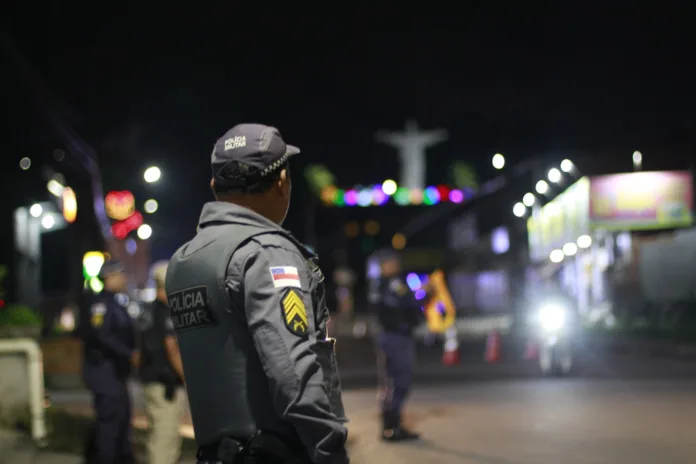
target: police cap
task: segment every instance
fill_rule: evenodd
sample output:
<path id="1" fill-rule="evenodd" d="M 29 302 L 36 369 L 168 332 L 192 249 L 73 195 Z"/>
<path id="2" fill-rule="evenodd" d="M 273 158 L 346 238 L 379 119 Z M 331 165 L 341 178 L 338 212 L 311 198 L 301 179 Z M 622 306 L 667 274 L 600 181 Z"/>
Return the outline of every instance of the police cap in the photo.
<path id="1" fill-rule="evenodd" d="M 299 153 L 299 148 L 285 144 L 277 128 L 258 124 L 240 124 L 227 131 L 216 143 L 211 158 L 211 165 L 212 175 L 216 186 L 225 189 L 241 189 L 257 183 L 261 178 L 274 172 L 286 162 L 290 157 Z M 220 175 L 224 168 L 225 176 Z"/>

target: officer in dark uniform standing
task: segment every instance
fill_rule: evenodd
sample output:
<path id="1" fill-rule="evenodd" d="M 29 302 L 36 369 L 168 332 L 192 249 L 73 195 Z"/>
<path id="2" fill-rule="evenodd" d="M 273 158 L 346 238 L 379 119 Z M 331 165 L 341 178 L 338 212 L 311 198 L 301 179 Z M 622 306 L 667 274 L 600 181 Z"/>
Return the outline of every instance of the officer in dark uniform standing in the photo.
<path id="1" fill-rule="evenodd" d="M 212 154 L 212 187 L 216 200 L 205 205 L 201 213 L 197 235 L 174 254 L 168 267 L 166 285 L 168 301 L 182 357 L 195 434 L 199 447 L 198 462 L 237 463 L 305 463 L 344 464 L 349 462 L 345 446 L 347 434 L 333 340 L 328 337 L 326 328 L 329 312 L 325 302 L 324 277 L 317 263 L 317 256 L 281 227 L 289 208 L 291 187 L 288 159 L 300 150 L 284 143 L 277 129 L 257 124 L 241 124 L 233 128 L 217 141 Z"/>
<path id="2" fill-rule="evenodd" d="M 114 261 L 108 261 L 101 267 L 100 278 L 105 285 L 102 293 L 88 297 L 87 309 L 89 313 L 87 320 L 81 321 L 84 353 L 84 369 L 83 374 L 85 383 L 92 393 L 96 417 L 96 425 L 85 455 L 87 461 L 102 464 L 126 464 L 134 462 L 131 444 L 131 404 L 127 382 L 134 356 L 135 342 L 134 326 L 131 317 L 126 310 L 127 298 L 127 279 L 122 265 Z"/>
<path id="3" fill-rule="evenodd" d="M 419 435 L 404 428 L 402 421 L 402 410 L 411 388 L 412 376 L 415 354 L 415 344 L 412 331 L 425 320 L 421 309 L 423 302 L 417 300 L 401 276 L 400 259 L 397 254 L 388 252 L 383 254 L 381 261 L 381 277 L 379 285 L 378 300 L 374 306 L 380 328 L 378 339 L 380 378 L 381 387 L 380 391 L 383 425 L 382 440 L 393 442 L 418 439 Z"/>

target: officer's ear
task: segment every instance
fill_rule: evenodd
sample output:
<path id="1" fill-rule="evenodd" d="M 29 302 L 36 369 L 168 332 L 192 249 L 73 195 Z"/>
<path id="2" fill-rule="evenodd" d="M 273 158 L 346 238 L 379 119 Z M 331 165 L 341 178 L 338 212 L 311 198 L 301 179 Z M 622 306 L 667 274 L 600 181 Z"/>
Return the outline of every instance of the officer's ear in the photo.
<path id="1" fill-rule="evenodd" d="M 282 196 L 285 198 L 289 197 L 290 193 L 290 180 L 287 169 L 282 169 L 280 173 L 279 179 L 277 185 Z"/>
<path id="2" fill-rule="evenodd" d="M 210 183 L 210 187 L 215 198 L 217 199 L 217 195 L 215 191 L 215 183 L 214 178 L 211 178 Z"/>

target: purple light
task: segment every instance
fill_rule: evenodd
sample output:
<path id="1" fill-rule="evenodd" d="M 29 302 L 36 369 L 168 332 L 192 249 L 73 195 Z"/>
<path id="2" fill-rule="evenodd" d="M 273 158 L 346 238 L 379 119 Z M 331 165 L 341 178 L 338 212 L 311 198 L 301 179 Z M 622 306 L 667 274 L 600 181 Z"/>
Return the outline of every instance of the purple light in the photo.
<path id="1" fill-rule="evenodd" d="M 421 300 L 425 298 L 427 294 L 425 291 L 425 290 L 420 289 L 415 292 L 415 297 L 417 300 Z"/>
<path id="2" fill-rule="evenodd" d="M 464 199 L 464 195 L 462 191 L 460 190 L 451 190 L 449 194 L 449 200 L 453 203 L 461 203 Z"/>
<path id="3" fill-rule="evenodd" d="M 357 204 L 358 198 L 358 193 L 354 190 L 349 190 L 345 192 L 344 197 L 344 201 L 346 205 L 350 206 L 354 206 Z"/>
<path id="4" fill-rule="evenodd" d="M 381 187 L 382 186 L 377 186 L 373 188 L 372 193 L 373 203 L 377 205 L 383 205 L 388 201 L 388 197 L 383 191 Z"/>
<path id="5" fill-rule="evenodd" d="M 414 291 L 420 288 L 422 284 L 422 283 L 420 279 L 417 274 L 413 273 L 409 273 L 406 278 L 406 281 L 409 287 L 412 291 Z"/>

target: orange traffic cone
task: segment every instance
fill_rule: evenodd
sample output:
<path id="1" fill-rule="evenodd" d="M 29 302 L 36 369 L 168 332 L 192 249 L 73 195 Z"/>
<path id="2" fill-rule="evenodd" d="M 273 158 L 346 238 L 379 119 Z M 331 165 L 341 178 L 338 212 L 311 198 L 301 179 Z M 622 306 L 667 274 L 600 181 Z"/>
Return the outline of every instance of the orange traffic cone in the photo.
<path id="1" fill-rule="evenodd" d="M 445 334 L 445 340 L 444 347 L 443 356 L 442 360 L 443 364 L 448 366 L 455 365 L 460 363 L 459 348 L 457 337 L 456 329 L 449 329 Z"/>
<path id="2" fill-rule="evenodd" d="M 495 330 L 491 332 L 487 338 L 486 344 L 486 348 L 484 356 L 485 361 L 489 363 L 496 363 L 500 361 L 501 353 L 501 336 L 499 331 Z"/>

